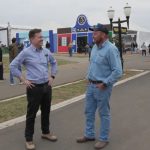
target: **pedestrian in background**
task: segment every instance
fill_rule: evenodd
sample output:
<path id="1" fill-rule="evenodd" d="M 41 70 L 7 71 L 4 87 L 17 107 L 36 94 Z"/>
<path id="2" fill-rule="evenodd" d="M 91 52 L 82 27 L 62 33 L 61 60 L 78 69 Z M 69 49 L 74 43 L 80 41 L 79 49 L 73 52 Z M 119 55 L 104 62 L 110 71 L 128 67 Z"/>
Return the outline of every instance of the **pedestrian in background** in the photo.
<path id="1" fill-rule="evenodd" d="M 149 56 L 150 54 L 150 43 L 148 47 L 149 51 Z"/>
<path id="2" fill-rule="evenodd" d="M 135 49 L 135 44 L 132 40 L 131 47 L 131 54 L 134 53 Z"/>
<path id="3" fill-rule="evenodd" d="M 142 56 L 145 55 L 146 56 L 147 51 L 146 53 L 147 50 L 147 48 L 144 41 L 141 47 L 142 51 Z"/>
<path id="4" fill-rule="evenodd" d="M 87 43 L 85 47 L 85 48 L 89 55 L 89 62 L 90 60 L 91 52 L 91 48 L 89 44 Z"/>
<path id="5" fill-rule="evenodd" d="M 49 42 L 47 40 L 45 47 L 50 50 L 50 46 L 51 47 Z"/>
<path id="6" fill-rule="evenodd" d="M 68 48 L 69 56 L 72 57 L 72 45 L 73 47 L 72 42 L 70 42 L 68 46 Z"/>
<path id="7" fill-rule="evenodd" d="M 16 41 L 16 38 L 12 38 L 12 43 L 9 47 L 9 62 L 11 63 L 15 58 L 18 54 L 19 52 L 18 45 Z M 14 85 L 15 83 L 14 78 L 11 71 L 10 72 L 10 85 Z M 19 67 L 20 67 L 20 66 L 19 65 Z"/>
<path id="8" fill-rule="evenodd" d="M 135 44 L 135 52 L 138 52 L 138 45 L 136 41 Z"/>

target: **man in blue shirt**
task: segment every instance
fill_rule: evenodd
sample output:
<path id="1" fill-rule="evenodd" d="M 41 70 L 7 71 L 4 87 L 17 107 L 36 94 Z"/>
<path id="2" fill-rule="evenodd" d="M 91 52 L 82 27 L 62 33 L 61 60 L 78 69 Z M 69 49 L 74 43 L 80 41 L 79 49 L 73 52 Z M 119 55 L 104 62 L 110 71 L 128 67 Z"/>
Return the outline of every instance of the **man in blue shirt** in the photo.
<path id="1" fill-rule="evenodd" d="M 36 114 L 40 106 L 41 112 L 41 120 L 42 138 L 51 141 L 56 141 L 57 137 L 51 134 L 49 128 L 49 119 L 51 103 L 52 90 L 51 86 L 55 77 L 57 70 L 57 65 L 56 61 L 48 49 L 44 49 L 42 48 L 43 42 L 41 31 L 40 29 L 34 29 L 29 32 L 29 37 L 31 44 L 29 47 L 20 52 L 18 56 L 12 61 L 10 65 L 10 69 L 13 75 L 17 77 L 26 85 L 27 97 L 28 104 L 27 107 L 26 124 L 25 133 L 26 143 L 26 147 L 28 150 L 32 150 L 36 148 L 33 142 L 34 126 Z M 25 66 L 27 72 L 26 73 L 26 78 L 24 78 L 21 72 L 18 68 L 18 66 L 22 64 Z M 49 67 L 48 65 L 50 61 L 51 67 L 51 74 L 49 74 Z"/>
<path id="2" fill-rule="evenodd" d="M 89 29 L 93 31 L 93 37 L 95 44 L 92 49 L 89 68 L 88 69 L 87 80 L 88 78 L 88 85 L 86 95 L 86 107 L 85 109 L 86 123 L 84 136 L 77 139 L 77 143 L 82 143 L 95 140 L 94 121 L 95 123 L 95 113 L 97 109 L 101 120 L 101 125 L 100 129 L 99 140 L 95 145 L 95 149 L 101 149 L 105 147 L 108 143 L 109 142 L 110 122 L 110 107 L 109 103 L 113 85 L 122 75 L 122 70 L 120 57 L 118 49 L 108 40 L 108 32 L 107 28 L 103 25 L 102 24 L 98 24 L 92 28 Z"/>

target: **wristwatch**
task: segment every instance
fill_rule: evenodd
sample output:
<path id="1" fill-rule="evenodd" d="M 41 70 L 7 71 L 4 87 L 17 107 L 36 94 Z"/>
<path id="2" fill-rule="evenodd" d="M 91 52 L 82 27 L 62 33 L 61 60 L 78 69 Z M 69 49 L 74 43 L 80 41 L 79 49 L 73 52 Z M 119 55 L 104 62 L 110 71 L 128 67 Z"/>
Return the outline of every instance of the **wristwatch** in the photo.
<path id="1" fill-rule="evenodd" d="M 50 76 L 54 79 L 55 79 L 55 76 Z"/>

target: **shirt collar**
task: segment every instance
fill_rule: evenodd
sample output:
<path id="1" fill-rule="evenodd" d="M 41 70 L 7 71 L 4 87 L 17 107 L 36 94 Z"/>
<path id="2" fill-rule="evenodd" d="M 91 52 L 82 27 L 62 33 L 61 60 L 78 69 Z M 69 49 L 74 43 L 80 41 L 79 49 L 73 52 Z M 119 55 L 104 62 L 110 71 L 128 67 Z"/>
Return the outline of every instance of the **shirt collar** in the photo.
<path id="1" fill-rule="evenodd" d="M 36 51 L 43 50 L 43 48 L 39 49 L 37 49 L 32 43 L 31 46 L 30 46 L 33 51 Z"/>
<path id="2" fill-rule="evenodd" d="M 108 41 L 108 39 L 101 44 L 102 45 L 97 46 L 98 49 L 102 49 L 106 44 Z"/>

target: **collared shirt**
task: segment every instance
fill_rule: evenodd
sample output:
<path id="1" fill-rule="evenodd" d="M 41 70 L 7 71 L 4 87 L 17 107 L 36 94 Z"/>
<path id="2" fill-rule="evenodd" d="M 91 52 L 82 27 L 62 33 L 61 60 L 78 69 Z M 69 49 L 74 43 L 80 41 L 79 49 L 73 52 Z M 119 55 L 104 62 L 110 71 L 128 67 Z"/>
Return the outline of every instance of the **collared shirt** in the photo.
<path id="1" fill-rule="evenodd" d="M 95 81 L 101 81 L 109 86 L 109 85 L 113 85 L 122 75 L 122 69 L 120 55 L 118 50 L 116 46 L 115 46 L 110 42 L 107 39 L 102 45 L 98 47 L 96 44 L 93 46 L 91 54 L 90 63 L 88 70 L 87 79 L 89 79 Z"/>
<path id="2" fill-rule="evenodd" d="M 41 50 L 36 49 L 32 44 L 31 46 L 27 48 L 20 52 L 18 56 L 14 59 L 10 65 L 10 69 L 13 75 L 17 77 L 21 77 L 21 73 L 22 74 L 18 68 L 19 65 L 22 64 L 25 66 L 26 70 L 26 79 L 32 81 L 33 83 L 40 84 L 47 82 L 49 77 L 49 67 L 48 65 L 50 62 L 51 66 L 51 76 L 55 76 L 57 72 L 57 63 L 56 61 L 48 49 L 39 49 Z"/>

